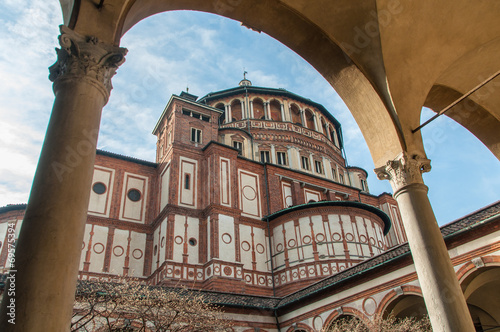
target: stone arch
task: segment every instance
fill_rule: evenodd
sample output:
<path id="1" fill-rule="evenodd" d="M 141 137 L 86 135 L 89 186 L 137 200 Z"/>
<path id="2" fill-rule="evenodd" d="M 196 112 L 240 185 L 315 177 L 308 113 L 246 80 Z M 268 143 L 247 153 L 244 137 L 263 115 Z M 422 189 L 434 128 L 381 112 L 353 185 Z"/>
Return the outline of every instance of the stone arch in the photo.
<path id="1" fill-rule="evenodd" d="M 271 119 L 274 121 L 284 121 L 284 119 L 282 119 L 281 107 L 281 103 L 278 100 L 274 99 L 272 100 L 271 100 L 269 104 L 270 110 Z"/>
<path id="2" fill-rule="evenodd" d="M 425 315 L 427 315 L 427 311 L 420 288 L 415 286 L 405 285 L 391 291 L 380 301 L 376 314 L 380 315 L 384 318 L 388 317 L 391 314 L 397 318 L 412 317 L 421 318 Z"/>
<path id="3" fill-rule="evenodd" d="M 320 119 L 320 126 L 323 133 L 329 140 L 330 138 L 329 134 L 328 125 L 326 121 L 325 121 L 323 116 L 321 116 Z"/>
<path id="4" fill-rule="evenodd" d="M 472 319 L 477 330 L 482 330 L 487 328 L 500 327 L 500 309 L 498 303 L 500 296 L 500 267 L 498 263 L 483 264 L 477 262 L 482 262 L 482 259 L 479 258 L 473 268 L 470 268 L 468 274 L 464 275 L 460 282 Z"/>
<path id="5" fill-rule="evenodd" d="M 304 111 L 304 117 L 305 123 L 307 128 L 312 130 L 316 130 L 315 121 L 315 115 L 313 111 L 308 108 L 307 107 Z"/>
<path id="6" fill-rule="evenodd" d="M 297 53 L 321 73 L 342 98 L 354 116 L 366 140 L 376 167 L 382 165 L 405 150 L 405 144 L 398 116 L 394 109 L 385 77 L 367 77 L 369 72 L 363 67 L 377 63 L 383 68 L 379 40 L 363 48 L 363 52 L 353 51 L 351 43 L 354 37 L 337 30 L 341 29 L 354 30 L 341 24 L 336 24 L 334 30 L 327 34 L 319 22 L 303 15 L 301 11 L 292 4 L 259 0 L 212 1 L 196 0 L 191 1 L 181 0 L 163 1 L 159 0 L 127 1 L 109 0 L 104 5 L 104 11 L 92 2 L 60 0 L 63 8 L 65 25 L 84 36 L 94 36 L 103 42 L 118 45 L 123 34 L 143 19 L 162 12 L 180 10 L 192 10 L 216 14 L 242 22 L 246 26 L 258 31 L 262 31 L 279 41 Z M 375 2 L 365 10 L 377 11 Z"/>
<path id="7" fill-rule="evenodd" d="M 302 118 L 300 109 L 296 104 L 292 103 L 290 106 L 290 111 L 291 119 L 292 123 L 302 126 L 303 126 Z"/>
<path id="8" fill-rule="evenodd" d="M 243 119 L 243 111 L 241 106 L 241 102 L 239 99 L 235 99 L 231 101 L 231 111 L 232 117 L 231 121 L 238 121 Z"/>
<path id="9" fill-rule="evenodd" d="M 228 122 L 226 118 L 225 105 L 223 103 L 219 103 L 215 105 L 215 109 L 216 108 L 223 111 L 223 112 L 219 117 L 219 125 L 221 125 L 227 122 Z"/>
<path id="10" fill-rule="evenodd" d="M 265 108 L 263 100 L 260 98 L 254 98 L 252 104 L 253 102 L 253 118 L 258 119 L 265 119 L 266 117 L 265 112 Z"/>
<path id="11" fill-rule="evenodd" d="M 314 332 L 314 330 L 306 324 L 304 323 L 299 322 L 299 323 L 292 324 L 286 331 L 287 332 Z"/>
<path id="12" fill-rule="evenodd" d="M 365 314 L 358 310 L 354 308 L 350 307 L 342 307 L 341 309 L 337 309 L 332 312 L 327 318 L 324 323 L 323 328 L 326 330 L 335 320 L 344 318 L 345 317 L 349 316 L 354 317 L 363 321 L 366 325 L 369 321 L 368 317 Z"/>
<path id="13" fill-rule="evenodd" d="M 497 60 L 489 56 L 489 54 L 498 54 L 500 50 L 500 36 L 482 44 L 463 55 L 442 72 L 428 92 L 424 105 L 437 113 L 499 70 Z M 488 83 L 444 114 L 459 123 L 481 141 L 499 160 L 500 158 L 500 134 L 500 111 L 498 107 L 500 103 L 500 96 L 498 92 L 499 82 L 498 78 Z"/>

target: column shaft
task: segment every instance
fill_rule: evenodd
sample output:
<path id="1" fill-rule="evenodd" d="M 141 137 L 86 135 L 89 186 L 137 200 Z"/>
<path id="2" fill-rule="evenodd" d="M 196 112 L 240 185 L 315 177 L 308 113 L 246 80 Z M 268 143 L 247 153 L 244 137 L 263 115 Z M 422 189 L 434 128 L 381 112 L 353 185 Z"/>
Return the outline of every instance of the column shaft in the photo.
<path id="1" fill-rule="evenodd" d="M 416 156 L 410 157 L 404 153 L 394 160 L 388 162 L 386 166 L 375 169 L 379 179 L 389 179 L 393 188 L 395 198 L 398 202 L 421 289 L 434 332 L 466 332 L 475 330 L 463 295 L 443 238 L 439 228 L 427 194 L 428 189 L 423 182 L 421 174 L 430 170 L 430 160 Z"/>
<path id="2" fill-rule="evenodd" d="M 0 318 L 0 331 L 47 331 L 56 332 L 68 331 L 71 319 L 89 198 L 101 112 L 107 100 L 111 86 L 110 79 L 123 57 L 124 49 L 118 54 L 110 52 L 113 46 L 104 47 L 94 39 L 81 37 L 65 27 L 61 27 L 60 43 L 63 49 L 58 51 L 58 62 L 51 69 L 51 79 L 54 80 L 55 100 L 37 168 L 15 254 L 15 265 L 9 275 L 15 277 L 15 294 L 4 292 Z M 11 310 L 6 306 L 15 303 L 15 323 L 9 322 Z"/>
<path id="3" fill-rule="evenodd" d="M 395 197 L 399 205 L 414 263 L 430 319 L 435 332 L 439 331 L 458 332 L 474 331 L 473 324 L 444 241 L 427 195 L 428 188 L 423 184 L 412 184 L 405 187 L 396 193 Z"/>

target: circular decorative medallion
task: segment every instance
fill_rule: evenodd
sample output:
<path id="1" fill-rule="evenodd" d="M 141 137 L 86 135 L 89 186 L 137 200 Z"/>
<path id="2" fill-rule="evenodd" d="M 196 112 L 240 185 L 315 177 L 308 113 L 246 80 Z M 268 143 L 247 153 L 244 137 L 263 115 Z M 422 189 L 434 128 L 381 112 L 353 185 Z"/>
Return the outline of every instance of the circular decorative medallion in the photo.
<path id="1" fill-rule="evenodd" d="M 228 266 L 225 266 L 223 270 L 224 274 L 228 276 L 230 276 L 232 273 L 232 268 Z"/>
<path id="2" fill-rule="evenodd" d="M 352 241 L 354 240 L 354 236 L 350 233 L 346 233 L 345 236 L 345 237 L 347 241 Z"/>
<path id="3" fill-rule="evenodd" d="M 247 251 L 249 251 L 251 246 L 250 245 L 247 241 L 243 241 L 241 244 L 241 246 L 242 250 Z"/>
<path id="4" fill-rule="evenodd" d="M 325 239 L 325 235 L 323 233 L 320 233 L 316 234 L 316 241 L 319 242 L 323 242 Z"/>
<path id="5" fill-rule="evenodd" d="M 298 273 L 297 272 L 293 272 L 292 275 L 293 278 L 298 278 Z"/>
<path id="6" fill-rule="evenodd" d="M 248 275 L 245 275 L 245 280 L 247 283 L 251 283 L 252 279 L 251 275 L 250 274 L 246 274 Z"/>
<path id="7" fill-rule="evenodd" d="M 143 253 L 142 250 L 138 249 L 134 249 L 132 253 L 133 258 L 137 259 L 141 259 L 143 257 Z"/>
<path id="8" fill-rule="evenodd" d="M 103 252 L 105 248 L 103 244 L 101 243 L 96 243 L 95 245 L 94 243 L 93 249 L 96 254 L 101 254 Z"/>
<path id="9" fill-rule="evenodd" d="M 323 325 L 323 320 L 321 316 L 315 316 L 313 320 L 313 325 L 315 329 L 315 330 L 320 331 L 322 329 Z"/>
<path id="10" fill-rule="evenodd" d="M 106 186 L 101 182 L 97 182 L 93 185 L 92 189 L 96 194 L 100 195 L 105 193 L 106 191 Z"/>
<path id="11" fill-rule="evenodd" d="M 333 233 L 332 235 L 332 239 L 335 241 L 340 241 L 341 239 L 341 234 L 337 233 Z"/>
<path id="12" fill-rule="evenodd" d="M 367 297 L 363 302 L 363 309 L 367 315 L 371 316 L 375 313 L 377 306 L 377 304 L 375 300 L 371 297 Z"/>
<path id="13" fill-rule="evenodd" d="M 370 240 L 369 240 L 371 245 L 375 245 L 375 239 L 374 238 L 370 238 Z"/>
<path id="14" fill-rule="evenodd" d="M 226 244 L 230 244 L 232 242 L 232 238 L 230 234 L 226 233 L 224 233 L 221 238 L 224 243 Z"/>
<path id="15" fill-rule="evenodd" d="M 303 240 L 303 243 L 307 244 L 311 243 L 311 236 L 307 235 L 305 235 L 302 240 Z"/>
<path id="16" fill-rule="evenodd" d="M 124 252 L 124 248 L 120 246 L 115 246 L 113 249 L 113 254 L 118 257 L 122 256 Z"/>
<path id="17" fill-rule="evenodd" d="M 359 240 L 360 238 L 360 242 L 364 243 L 367 242 L 367 239 L 365 235 L 360 235 Z"/>
<path id="18" fill-rule="evenodd" d="M 259 280 L 259 284 L 261 285 L 265 285 L 265 278 L 262 276 L 260 276 L 258 280 Z"/>
<path id="19" fill-rule="evenodd" d="M 276 247 L 276 251 L 278 252 L 282 252 L 283 250 L 283 244 L 279 243 Z"/>
<path id="20" fill-rule="evenodd" d="M 131 201 L 136 202 L 140 200 L 141 198 L 141 192 L 139 190 L 135 189 L 132 189 L 128 191 L 127 196 Z"/>
<path id="21" fill-rule="evenodd" d="M 177 276 L 181 274 L 181 273 L 180 269 L 176 269 L 174 272 L 175 275 Z"/>
<path id="22" fill-rule="evenodd" d="M 177 245 L 178 243 L 178 245 L 182 244 L 184 240 L 183 239 L 181 236 L 176 236 L 174 240 Z"/>
<path id="23" fill-rule="evenodd" d="M 257 244 L 256 246 L 256 250 L 259 254 L 263 254 L 265 251 L 265 249 L 263 245 L 261 244 Z"/>
<path id="24" fill-rule="evenodd" d="M 296 240 L 294 239 L 290 239 L 288 242 L 288 246 L 292 248 L 295 247 L 296 243 Z"/>
<path id="25" fill-rule="evenodd" d="M 189 271 L 188 274 L 189 277 L 192 278 L 194 277 L 194 272 L 193 271 Z"/>
<path id="26" fill-rule="evenodd" d="M 242 188 L 242 193 L 245 198 L 250 201 L 256 200 L 255 199 L 257 195 L 255 189 L 247 185 Z"/>

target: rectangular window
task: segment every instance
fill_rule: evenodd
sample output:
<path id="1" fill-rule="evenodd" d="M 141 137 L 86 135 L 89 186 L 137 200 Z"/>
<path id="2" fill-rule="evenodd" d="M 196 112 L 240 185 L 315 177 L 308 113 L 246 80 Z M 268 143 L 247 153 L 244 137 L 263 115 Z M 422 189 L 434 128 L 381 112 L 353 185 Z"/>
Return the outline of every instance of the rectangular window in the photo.
<path id="1" fill-rule="evenodd" d="M 277 161 L 278 165 L 287 165 L 286 153 L 284 152 L 277 152 Z"/>
<path id="2" fill-rule="evenodd" d="M 335 182 L 337 178 L 336 173 L 336 169 L 334 168 L 332 168 L 332 177 Z"/>
<path id="3" fill-rule="evenodd" d="M 322 162 L 320 161 L 315 161 L 315 167 L 316 173 L 321 174 L 323 174 Z"/>
<path id="4" fill-rule="evenodd" d="M 339 182 L 343 184 L 344 184 L 344 178 L 343 173 L 342 175 L 339 171 Z"/>
<path id="5" fill-rule="evenodd" d="M 185 183 L 184 188 L 187 190 L 191 189 L 190 188 L 190 176 L 189 174 L 185 174 L 185 180 L 184 185 Z"/>
<path id="6" fill-rule="evenodd" d="M 206 122 L 210 122 L 210 116 L 207 116 L 190 110 L 184 109 L 182 111 L 183 116 L 184 115 L 189 116 L 197 119 L 201 119 L 201 120 Z"/>
<path id="7" fill-rule="evenodd" d="M 261 150 L 260 155 L 261 162 L 269 163 L 270 161 L 270 152 L 268 151 L 262 151 Z"/>
<path id="8" fill-rule="evenodd" d="M 309 158 L 304 156 L 301 157 L 302 168 L 305 170 L 310 170 L 309 162 Z"/>
<path id="9" fill-rule="evenodd" d="M 241 155 L 242 155 L 243 145 L 243 143 L 238 141 L 233 141 L 233 147 L 237 149 L 238 149 L 238 154 Z"/>
<path id="10" fill-rule="evenodd" d="M 191 141 L 197 143 L 201 143 L 202 133 L 202 131 L 198 129 L 194 128 L 191 128 Z"/>

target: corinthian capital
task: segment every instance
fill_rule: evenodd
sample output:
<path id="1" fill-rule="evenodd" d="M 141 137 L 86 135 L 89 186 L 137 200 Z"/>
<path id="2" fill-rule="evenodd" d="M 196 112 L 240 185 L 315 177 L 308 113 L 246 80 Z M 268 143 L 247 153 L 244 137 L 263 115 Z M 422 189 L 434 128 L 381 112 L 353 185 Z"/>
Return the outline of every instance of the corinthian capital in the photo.
<path id="1" fill-rule="evenodd" d="M 429 159 L 424 158 L 417 156 L 410 157 L 408 154 L 403 152 L 395 159 L 387 162 L 385 166 L 379 167 L 374 170 L 380 180 L 389 180 L 394 192 L 395 193 L 406 185 L 417 183 L 423 184 L 422 173 L 430 171 L 431 168 Z"/>
<path id="2" fill-rule="evenodd" d="M 101 90 L 107 100 L 110 92 L 112 88 L 111 79 L 115 74 L 117 69 L 125 60 L 127 49 L 98 41 L 97 37 L 87 36 L 83 36 L 77 33 L 65 26 L 61 25 L 60 32 L 59 41 L 61 48 L 55 48 L 58 56 L 56 63 L 49 68 L 50 73 L 49 78 L 54 84 L 55 90 L 57 84 L 62 81 L 71 80 L 86 80 L 95 85 Z"/>

